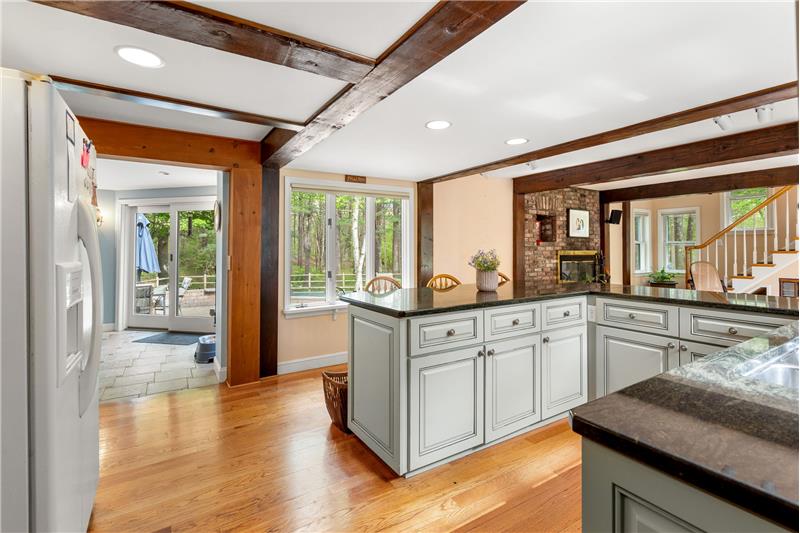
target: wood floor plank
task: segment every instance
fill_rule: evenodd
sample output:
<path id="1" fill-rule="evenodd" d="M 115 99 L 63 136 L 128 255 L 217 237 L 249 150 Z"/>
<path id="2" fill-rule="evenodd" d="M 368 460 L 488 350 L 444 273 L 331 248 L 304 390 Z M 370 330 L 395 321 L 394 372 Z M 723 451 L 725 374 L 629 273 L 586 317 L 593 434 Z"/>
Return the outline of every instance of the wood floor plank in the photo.
<path id="1" fill-rule="evenodd" d="M 332 427 L 325 409 L 319 370 L 273 377 L 241 388 L 209 387 L 101 405 L 101 477 L 90 528 L 94 531 L 454 531 L 580 531 L 580 440 L 563 420 L 408 479 L 398 477 L 356 438 Z"/>

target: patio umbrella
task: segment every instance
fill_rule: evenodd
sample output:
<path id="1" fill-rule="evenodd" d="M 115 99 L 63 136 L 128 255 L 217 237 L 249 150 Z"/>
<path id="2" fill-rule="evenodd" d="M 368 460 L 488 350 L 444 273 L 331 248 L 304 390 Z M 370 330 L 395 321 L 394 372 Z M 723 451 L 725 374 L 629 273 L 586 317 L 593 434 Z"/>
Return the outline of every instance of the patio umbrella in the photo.
<path id="1" fill-rule="evenodd" d="M 136 236 L 136 267 L 138 272 L 159 273 L 160 268 L 156 250 L 148 228 L 150 223 L 143 213 L 137 213 Z"/>

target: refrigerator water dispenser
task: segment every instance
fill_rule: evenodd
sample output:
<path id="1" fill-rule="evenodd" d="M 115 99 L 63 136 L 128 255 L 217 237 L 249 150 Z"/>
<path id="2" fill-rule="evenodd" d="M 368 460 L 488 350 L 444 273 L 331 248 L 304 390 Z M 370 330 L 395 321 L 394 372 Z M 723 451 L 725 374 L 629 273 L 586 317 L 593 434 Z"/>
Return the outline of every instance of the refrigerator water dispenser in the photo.
<path id="1" fill-rule="evenodd" d="M 84 354 L 83 345 L 83 267 L 82 262 L 56 263 L 57 289 L 57 352 L 58 384 L 61 385 L 69 374 L 77 367 L 79 368 Z"/>

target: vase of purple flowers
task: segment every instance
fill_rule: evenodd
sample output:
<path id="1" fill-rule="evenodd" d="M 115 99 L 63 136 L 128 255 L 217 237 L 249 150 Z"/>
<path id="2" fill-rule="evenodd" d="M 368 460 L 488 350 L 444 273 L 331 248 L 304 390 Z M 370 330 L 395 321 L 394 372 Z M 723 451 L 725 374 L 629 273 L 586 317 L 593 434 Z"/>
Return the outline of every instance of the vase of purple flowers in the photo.
<path id="1" fill-rule="evenodd" d="M 476 271 L 476 284 L 479 291 L 493 292 L 497 289 L 499 284 L 498 269 L 500 262 L 495 249 L 487 251 L 479 250 L 470 258 L 469 263 Z"/>

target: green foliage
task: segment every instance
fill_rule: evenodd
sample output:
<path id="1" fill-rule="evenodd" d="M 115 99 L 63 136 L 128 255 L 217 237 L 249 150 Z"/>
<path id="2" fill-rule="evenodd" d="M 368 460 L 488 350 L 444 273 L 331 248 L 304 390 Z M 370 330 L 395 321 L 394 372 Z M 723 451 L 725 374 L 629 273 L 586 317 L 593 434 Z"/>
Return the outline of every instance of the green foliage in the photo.
<path id="1" fill-rule="evenodd" d="M 662 266 L 662 270 L 654 272 L 648 275 L 650 282 L 657 283 L 669 282 L 674 280 L 675 274 L 667 272 Z"/>
<path id="2" fill-rule="evenodd" d="M 496 271 L 500 265 L 500 261 L 495 249 L 493 249 L 488 251 L 478 250 L 470 259 L 468 264 L 479 271 L 485 272 Z"/>

